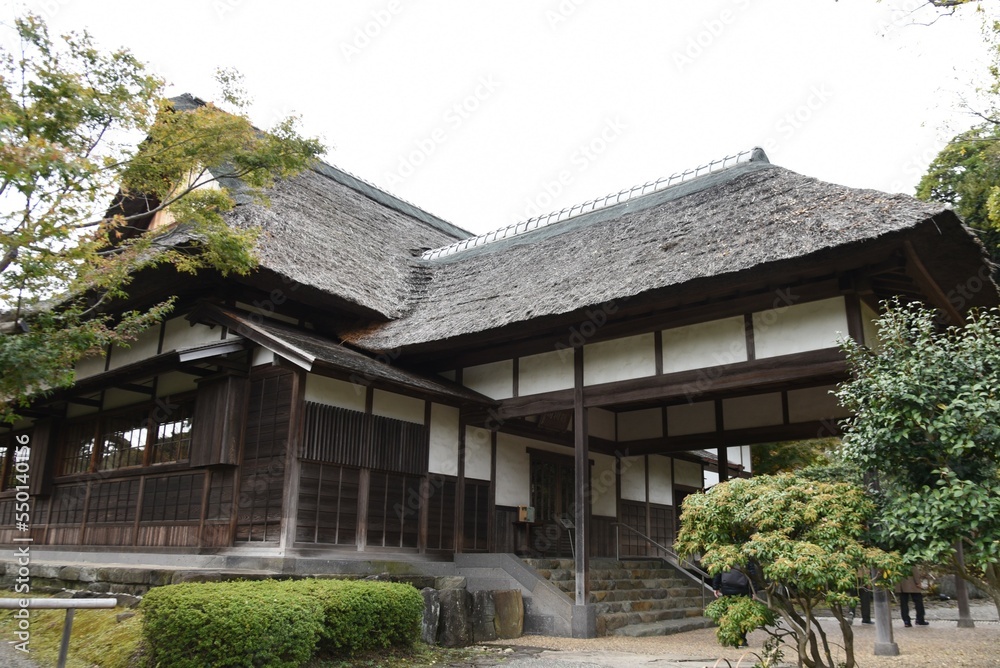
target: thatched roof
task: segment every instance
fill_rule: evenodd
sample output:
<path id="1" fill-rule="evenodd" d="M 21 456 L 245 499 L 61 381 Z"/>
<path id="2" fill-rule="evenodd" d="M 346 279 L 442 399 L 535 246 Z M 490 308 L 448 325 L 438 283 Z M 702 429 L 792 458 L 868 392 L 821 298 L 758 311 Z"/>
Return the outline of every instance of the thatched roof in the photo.
<path id="1" fill-rule="evenodd" d="M 412 284 L 420 282 L 415 273 L 423 270 L 416 258 L 426 249 L 450 243 L 470 234 L 337 169 L 323 163 L 295 177 L 278 183 L 268 194 L 270 206 L 243 202 L 229 217 L 237 226 L 260 226 L 261 234 L 257 249 L 262 269 L 269 270 L 288 281 L 318 289 L 359 307 L 358 312 L 374 318 L 398 318 L 406 313 Z"/>
<path id="2" fill-rule="evenodd" d="M 412 286 L 410 311 L 395 321 L 345 333 L 345 338 L 366 349 L 381 350 L 441 342 L 584 310 L 613 300 L 621 300 L 672 288 L 696 289 L 700 281 L 744 278 L 748 272 L 798 261 L 847 259 L 861 245 L 928 228 L 962 249 L 963 258 L 949 257 L 949 263 L 982 261 L 981 245 L 942 204 L 923 203 L 908 196 L 849 188 L 808 178 L 758 159 L 654 193 L 513 237 L 421 263 L 425 280 Z"/>

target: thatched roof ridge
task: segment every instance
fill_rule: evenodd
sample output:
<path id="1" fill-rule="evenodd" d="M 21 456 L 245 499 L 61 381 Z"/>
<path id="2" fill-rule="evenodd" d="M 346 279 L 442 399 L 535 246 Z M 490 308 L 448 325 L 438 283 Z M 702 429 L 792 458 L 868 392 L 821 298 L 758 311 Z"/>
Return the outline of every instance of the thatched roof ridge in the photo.
<path id="1" fill-rule="evenodd" d="M 704 279 L 722 277 L 830 251 L 845 252 L 848 247 L 910 230 L 946 211 L 944 205 L 920 202 L 911 197 L 833 185 L 763 162 L 750 162 L 659 192 L 524 234 L 424 263 L 429 279 L 417 289 L 414 308 L 405 318 L 345 335 L 353 343 L 375 350 L 422 345 L 498 329 L 541 318 L 560 315 Z M 944 232 L 974 241 L 955 216 L 947 215 L 955 227 Z"/>

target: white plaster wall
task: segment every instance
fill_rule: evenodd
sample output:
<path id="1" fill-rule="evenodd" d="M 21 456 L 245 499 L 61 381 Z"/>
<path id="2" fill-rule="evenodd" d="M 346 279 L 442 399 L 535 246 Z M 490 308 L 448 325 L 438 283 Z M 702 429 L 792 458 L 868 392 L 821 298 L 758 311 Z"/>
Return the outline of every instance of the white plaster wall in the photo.
<path id="1" fill-rule="evenodd" d="M 646 490 L 645 473 L 646 465 L 644 456 L 622 458 L 621 477 L 621 498 L 625 500 L 646 502 Z"/>
<path id="2" fill-rule="evenodd" d="M 496 504 L 507 506 L 530 505 L 530 458 L 526 450 L 527 446 L 536 447 L 539 442 L 503 433 L 498 433 L 496 483 Z"/>
<path id="3" fill-rule="evenodd" d="M 731 430 L 783 424 L 783 413 L 781 393 L 764 394 L 732 398 L 723 400 L 723 420 L 725 429 Z"/>
<path id="4" fill-rule="evenodd" d="M 719 483 L 720 479 L 717 472 L 706 469 L 704 472 L 703 481 L 704 488 L 707 489 Z"/>
<path id="5" fill-rule="evenodd" d="M 674 483 L 691 487 L 701 488 L 703 484 L 702 468 L 701 464 L 684 460 L 673 459 L 674 471 Z"/>
<path id="6" fill-rule="evenodd" d="M 744 470 L 749 473 L 752 473 L 752 469 L 751 446 L 747 445 L 743 446 L 740 446 L 741 452 L 741 461 L 744 467 Z"/>
<path id="7" fill-rule="evenodd" d="M 695 403 L 674 405 L 667 408 L 667 427 L 669 436 L 681 436 L 715 431 L 715 405 L 713 401 L 705 401 Z"/>
<path id="8" fill-rule="evenodd" d="M 731 446 L 727 448 L 727 461 L 736 465 L 742 465 L 747 470 L 749 470 L 750 461 L 749 458 L 749 446 Z"/>
<path id="9" fill-rule="evenodd" d="M 182 316 L 167 320 L 164 324 L 165 330 L 162 351 L 181 350 L 201 346 L 220 341 L 222 336 L 223 328 L 218 326 L 213 328 L 203 324 L 193 324 Z"/>
<path id="10" fill-rule="evenodd" d="M 256 366 L 273 363 L 275 358 L 274 353 L 269 349 L 258 347 L 253 350 L 252 366 Z"/>
<path id="11" fill-rule="evenodd" d="M 306 376 L 305 400 L 326 405 L 339 407 L 359 412 L 365 412 L 366 396 L 366 387 L 337 379 L 311 373 Z"/>
<path id="12" fill-rule="evenodd" d="M 464 368 L 462 374 L 462 381 L 465 386 L 484 395 L 494 399 L 505 399 L 513 396 L 513 360 L 503 360 L 501 361 Z"/>
<path id="13" fill-rule="evenodd" d="M 159 376 L 157 380 L 157 396 L 160 397 L 192 391 L 196 390 L 197 386 L 194 376 L 177 372 L 168 372 Z"/>
<path id="14" fill-rule="evenodd" d="M 465 477 L 483 480 L 491 480 L 491 432 L 477 427 L 466 427 L 465 457 Z"/>
<path id="15" fill-rule="evenodd" d="M 425 424 L 425 402 L 420 399 L 376 389 L 373 398 L 373 414 L 381 416 L 419 424 Z"/>
<path id="16" fill-rule="evenodd" d="M 616 439 L 616 418 L 614 412 L 599 408 L 590 408 L 588 411 L 588 434 L 612 441 Z"/>
<path id="17" fill-rule="evenodd" d="M 670 329 L 662 331 L 663 363 L 663 372 L 668 373 L 747 361 L 745 325 L 743 316 L 729 318 Z"/>
<path id="18" fill-rule="evenodd" d="M 835 389 L 834 385 L 788 391 L 789 419 L 791 423 L 813 421 L 819 421 L 849 416 L 849 411 L 840 406 L 836 398 L 831 392 Z"/>
<path id="19" fill-rule="evenodd" d="M 662 411 L 659 407 L 634 411 L 622 412 L 618 413 L 618 440 L 621 442 L 652 438 L 658 438 L 663 436 L 663 424 Z"/>
<path id="20" fill-rule="evenodd" d="M 880 347 L 880 340 L 876 323 L 879 315 L 864 302 L 861 302 L 861 313 L 863 324 L 863 334 L 864 344 L 873 349 L 878 350 Z"/>
<path id="21" fill-rule="evenodd" d="M 759 359 L 806 351 L 837 347 L 838 338 L 846 335 L 848 330 L 845 303 L 842 296 L 783 307 L 753 314 L 755 356 Z"/>
<path id="22" fill-rule="evenodd" d="M 564 351 L 555 351 L 522 357 L 518 361 L 518 392 L 520 396 L 567 389 L 572 389 L 574 385 L 574 356 L 571 348 Z"/>
<path id="23" fill-rule="evenodd" d="M 673 505 L 673 493 L 671 477 L 672 459 L 659 455 L 650 455 L 648 459 L 649 475 L 649 502 L 669 505 Z"/>
<path id="24" fill-rule="evenodd" d="M 459 436 L 459 409 L 441 404 L 431 403 L 431 419 L 429 433 L 429 472 L 453 476 L 457 476 L 458 470 Z"/>
<path id="25" fill-rule="evenodd" d="M 649 333 L 587 345 L 584 346 L 584 384 L 591 385 L 650 376 L 655 374 L 655 356 L 654 333 Z"/>
<path id="26" fill-rule="evenodd" d="M 127 348 L 114 346 L 111 351 L 109 369 L 114 369 L 152 357 L 158 354 L 157 352 L 159 343 L 160 327 L 155 326 L 140 333 L 135 341 Z"/>
<path id="27" fill-rule="evenodd" d="M 595 462 L 591 469 L 592 514 L 613 517 L 617 515 L 616 494 L 615 457 L 596 453 L 591 453 L 590 458 Z"/>
<path id="28" fill-rule="evenodd" d="M 92 376 L 104 372 L 105 368 L 106 360 L 103 355 L 95 355 L 80 359 L 75 366 L 75 376 L 77 380 Z"/>

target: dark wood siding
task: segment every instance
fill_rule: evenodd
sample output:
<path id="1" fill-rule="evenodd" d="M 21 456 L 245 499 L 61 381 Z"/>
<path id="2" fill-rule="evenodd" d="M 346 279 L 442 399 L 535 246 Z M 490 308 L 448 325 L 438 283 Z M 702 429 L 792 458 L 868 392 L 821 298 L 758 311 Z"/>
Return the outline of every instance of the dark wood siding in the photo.
<path id="1" fill-rule="evenodd" d="M 482 552 L 488 550 L 489 500 L 489 481 L 465 479 L 465 485 L 463 523 L 463 552 Z"/>
<path id="2" fill-rule="evenodd" d="M 300 473 L 296 542 L 356 547 L 357 535 L 357 522 L 360 473 L 358 469 L 313 462 L 301 462 Z"/>
<path id="3" fill-rule="evenodd" d="M 254 369 L 250 380 L 238 502 L 235 541 L 240 542 L 278 542 L 280 538 L 285 459 L 290 427 L 290 416 L 294 374 L 287 370 L 270 368 Z"/>
<path id="4" fill-rule="evenodd" d="M 242 438 L 242 431 L 246 420 L 247 378 L 233 375 L 200 381 L 195 409 L 191 441 L 190 463 L 192 467 L 219 464 L 234 465 L 238 463 L 239 444 Z"/>
<path id="5" fill-rule="evenodd" d="M 374 547 L 417 548 L 419 531 L 419 510 L 411 510 L 420 507 L 420 477 L 380 471 L 371 471 L 370 476 L 368 506 L 367 545 Z"/>
<path id="6" fill-rule="evenodd" d="M 422 425 L 315 403 L 308 402 L 306 406 L 304 439 L 301 455 L 302 459 L 393 472 L 421 475 L 426 473 L 429 443 L 427 427 Z"/>
<path id="7" fill-rule="evenodd" d="M 426 549 L 433 551 L 453 551 L 455 546 L 455 522 L 457 483 L 457 478 L 450 476 L 446 476 L 431 474 L 428 481 L 428 491 L 426 500 L 427 512 L 427 540 Z"/>

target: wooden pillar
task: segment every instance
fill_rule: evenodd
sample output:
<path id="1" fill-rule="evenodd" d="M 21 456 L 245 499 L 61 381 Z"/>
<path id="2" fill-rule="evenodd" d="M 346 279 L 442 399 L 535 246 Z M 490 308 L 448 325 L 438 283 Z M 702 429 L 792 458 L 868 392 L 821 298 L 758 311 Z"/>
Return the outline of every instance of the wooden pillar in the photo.
<path id="1" fill-rule="evenodd" d="M 299 495 L 299 454 L 304 432 L 305 396 L 306 372 L 295 369 L 292 385 L 291 405 L 284 471 L 282 498 L 282 516 L 279 543 L 282 554 L 294 546 L 297 530 L 297 519 Z"/>
<path id="2" fill-rule="evenodd" d="M 575 482 L 574 521 L 576 530 L 575 541 L 575 598 L 572 622 L 572 632 L 574 637 L 588 638 L 596 636 L 596 617 L 594 606 L 589 604 L 589 553 L 588 548 L 590 509 L 589 468 L 589 457 L 586 409 L 583 404 L 583 347 L 575 348 L 574 419 Z"/>

